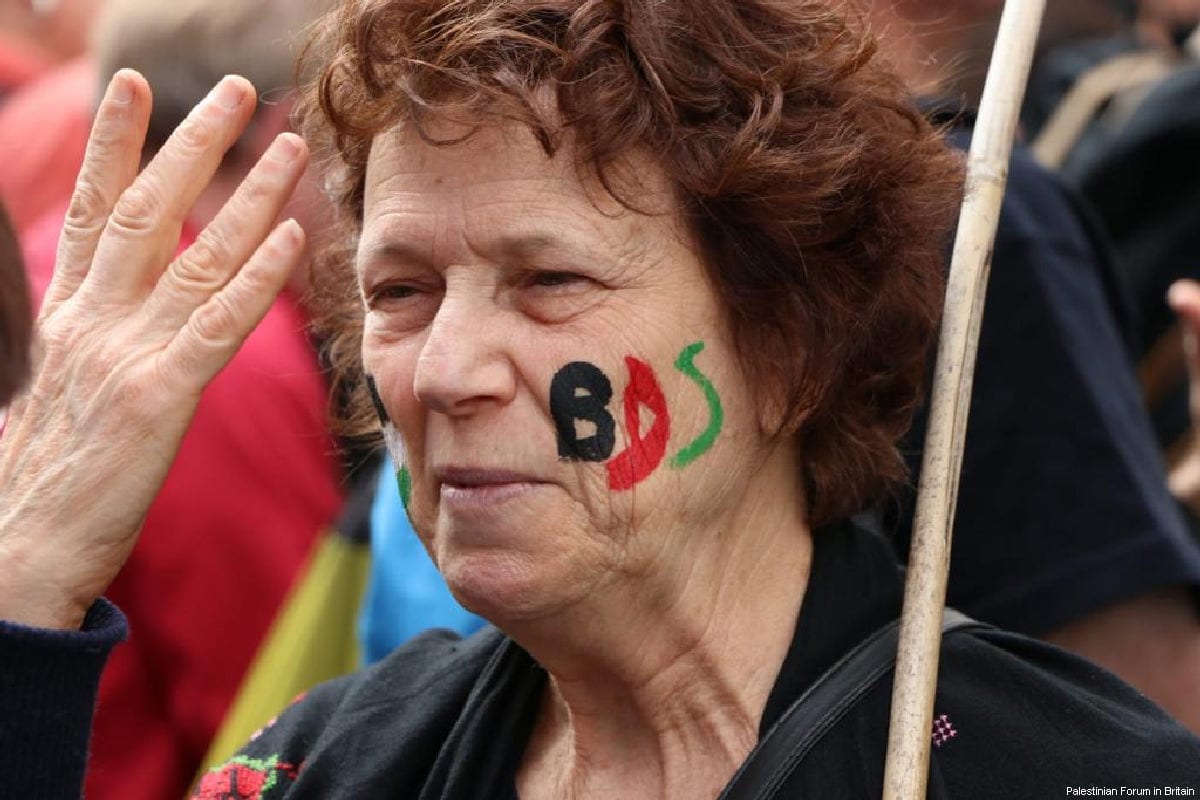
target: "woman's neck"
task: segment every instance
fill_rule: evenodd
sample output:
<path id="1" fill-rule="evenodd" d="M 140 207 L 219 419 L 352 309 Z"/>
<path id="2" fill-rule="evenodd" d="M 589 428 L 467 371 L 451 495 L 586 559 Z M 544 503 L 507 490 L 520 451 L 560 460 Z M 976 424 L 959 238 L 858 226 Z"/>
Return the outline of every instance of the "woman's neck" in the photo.
<path id="1" fill-rule="evenodd" d="M 518 775 L 522 798 L 605 797 L 715 797 L 756 743 L 763 711 L 793 636 L 811 562 L 812 542 L 794 480 L 794 470 L 783 468 L 791 452 L 781 455 L 780 469 L 760 473 L 738 507 L 725 517 L 689 532 L 696 544 L 686 565 L 665 581 L 653 575 L 630 576 L 628 589 L 612 585 L 585 604 L 557 618 L 510 632 L 551 674 L 542 708 Z"/>

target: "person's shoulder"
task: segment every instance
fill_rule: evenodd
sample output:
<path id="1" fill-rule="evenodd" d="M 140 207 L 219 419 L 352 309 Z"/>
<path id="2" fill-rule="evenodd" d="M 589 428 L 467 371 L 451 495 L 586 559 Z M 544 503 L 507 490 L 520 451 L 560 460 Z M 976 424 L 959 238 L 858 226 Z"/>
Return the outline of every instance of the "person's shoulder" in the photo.
<path id="1" fill-rule="evenodd" d="M 1038 163 L 1026 146 L 1017 144 L 1013 149 L 1008 165 L 1007 181 L 1000 222 L 997 233 L 998 247 L 1007 242 L 1023 242 L 1043 246 L 1064 239 L 1071 244 L 1084 236 L 1080 220 L 1081 214 L 1076 201 L 1064 180 Z M 964 115 L 950 131 L 950 140 L 957 148 L 968 150 L 974 133 L 973 118 Z"/>
<path id="2" fill-rule="evenodd" d="M 1200 742 L 1145 697 L 1102 668 L 1052 645 L 999 629 L 982 628 L 947 637 L 942 651 L 933 736 L 940 777 L 953 797 L 976 796 L 987 778 L 1000 797 L 1062 795 L 1068 786 L 1135 787 L 1189 786 L 1200 790 Z"/>
<path id="3" fill-rule="evenodd" d="M 368 718 L 377 718 L 379 723 L 389 727 L 418 725 L 423 717 L 436 717 L 444 711 L 460 706 L 486 664 L 504 640 L 501 633 L 490 627 L 466 639 L 446 629 L 429 630 L 415 637 L 375 664 L 344 677 L 318 686 L 279 718 L 275 726 L 328 738 L 345 735 L 345 723 L 359 727 Z M 378 728 L 367 732 L 373 736 L 379 733 Z"/>
<path id="4" fill-rule="evenodd" d="M 451 631 L 437 629 L 422 633 L 374 665 L 320 685 L 304 695 L 252 737 L 237 755 L 205 776 L 197 788 L 197 797 L 219 796 L 221 787 L 268 784 L 278 789 L 262 797 L 282 797 L 300 777 L 321 796 L 322 786 L 347 786 L 346 763 L 356 764 L 349 782 L 365 785 L 382 778 L 403 782 L 406 774 L 426 768 L 457 718 L 479 676 L 505 640 L 502 634 L 490 627 L 465 640 Z"/>
<path id="5" fill-rule="evenodd" d="M 1097 246 L 1091 236 L 1078 198 L 1059 175 L 1051 172 L 1037 162 L 1027 148 L 1018 145 L 1013 151 L 1009 167 L 1008 185 L 1002 209 L 1002 224 L 997 234 L 1042 247 L 1048 244 L 1071 250 L 1080 249 L 1090 253 Z"/>

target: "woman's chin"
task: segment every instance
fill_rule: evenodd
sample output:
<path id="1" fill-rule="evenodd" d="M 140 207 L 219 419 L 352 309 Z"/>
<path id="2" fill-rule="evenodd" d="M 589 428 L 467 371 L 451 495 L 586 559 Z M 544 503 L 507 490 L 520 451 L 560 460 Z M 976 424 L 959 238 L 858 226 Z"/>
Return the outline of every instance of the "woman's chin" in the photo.
<path id="1" fill-rule="evenodd" d="M 444 553 L 439 559 L 439 567 L 451 591 L 461 605 L 502 628 L 549 616 L 574 600 L 566 590 L 578 586 L 578 581 L 564 580 L 553 574 L 555 565 L 552 559 L 499 548 Z"/>
<path id="2" fill-rule="evenodd" d="M 438 568 L 454 596 L 467 609 L 502 627 L 509 621 L 513 622 L 546 616 L 572 599 L 569 595 L 576 590 L 586 573 L 588 558 L 579 556 L 591 551 L 592 547 L 566 548 L 560 543 L 577 540 L 569 524 L 557 524 L 564 516 L 560 509 L 529 506 L 488 519 L 465 518 L 444 507 L 440 509 L 430 549 Z"/>

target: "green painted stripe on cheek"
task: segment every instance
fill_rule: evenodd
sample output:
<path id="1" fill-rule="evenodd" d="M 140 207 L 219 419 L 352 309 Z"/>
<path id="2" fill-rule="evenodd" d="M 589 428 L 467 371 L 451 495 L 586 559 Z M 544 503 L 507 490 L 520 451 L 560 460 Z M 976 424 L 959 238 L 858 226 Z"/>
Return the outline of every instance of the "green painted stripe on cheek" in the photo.
<path id="1" fill-rule="evenodd" d="M 399 468 L 397 475 L 397 482 L 403 506 L 407 514 L 411 498 L 411 476 L 407 466 Z"/>
<path id="2" fill-rule="evenodd" d="M 708 426 L 698 437 L 672 457 L 670 463 L 673 468 L 682 468 L 687 466 L 710 449 L 722 430 L 724 418 L 723 407 L 719 396 L 711 381 L 698 370 L 694 364 L 694 358 L 706 347 L 702 340 L 688 346 L 680 354 L 675 363 L 676 368 L 700 386 L 704 393 L 709 407 L 710 417 Z"/>

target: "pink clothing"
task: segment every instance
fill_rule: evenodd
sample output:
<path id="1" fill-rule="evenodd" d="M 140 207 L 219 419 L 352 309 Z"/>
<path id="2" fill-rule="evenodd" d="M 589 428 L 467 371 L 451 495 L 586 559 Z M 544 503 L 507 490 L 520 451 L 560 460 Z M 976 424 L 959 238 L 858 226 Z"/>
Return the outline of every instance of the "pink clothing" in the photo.
<path id="1" fill-rule="evenodd" d="M 23 233 L 27 226 L 70 198 L 84 155 L 99 88 L 94 65 L 87 58 L 80 58 L 54 68 L 26 84 L 11 95 L 0 109 L 0 195 L 18 231 Z"/>
<path id="2" fill-rule="evenodd" d="M 86 789 L 89 800 L 153 800 L 184 796 L 258 646 L 319 533 L 334 520 L 343 500 L 334 442 L 326 426 L 327 390 L 305 330 L 305 316 L 291 299 L 282 295 L 228 366 L 208 386 L 164 486 L 149 513 L 133 555 L 106 594 L 128 615 L 132 637 L 114 650 L 102 678 Z M 39 304 L 50 280 L 63 208 L 29 228 L 23 244 L 34 292 Z M 181 250 L 195 235 L 186 232 Z"/>

